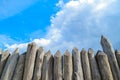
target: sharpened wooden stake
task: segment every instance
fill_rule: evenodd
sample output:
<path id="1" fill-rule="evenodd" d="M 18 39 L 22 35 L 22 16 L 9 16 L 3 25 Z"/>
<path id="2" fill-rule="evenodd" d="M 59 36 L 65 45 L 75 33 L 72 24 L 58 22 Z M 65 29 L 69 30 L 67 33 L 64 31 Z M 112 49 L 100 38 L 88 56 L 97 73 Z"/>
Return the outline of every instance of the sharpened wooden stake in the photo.
<path id="1" fill-rule="evenodd" d="M 54 56 L 54 80 L 62 80 L 62 56 L 59 50 L 58 50 Z"/>
<path id="2" fill-rule="evenodd" d="M 25 54 L 23 54 L 19 56 L 18 62 L 16 66 L 15 71 L 13 77 L 13 79 L 11 80 L 22 80 L 23 78 L 23 73 L 25 62 Z"/>
<path id="3" fill-rule="evenodd" d="M 116 56 L 118 63 L 120 69 L 120 51 L 116 50 L 115 52 L 116 54 Z"/>
<path id="4" fill-rule="evenodd" d="M 50 50 L 45 54 L 43 64 L 42 76 L 42 80 L 53 80 L 53 64 L 54 66 L 53 61 L 54 59 L 52 55 Z"/>
<path id="5" fill-rule="evenodd" d="M 33 80 L 41 80 L 41 76 L 43 64 L 43 61 L 45 52 L 43 47 L 40 47 L 37 51 L 37 53 L 36 60 L 34 73 Z"/>
<path id="6" fill-rule="evenodd" d="M 73 60 L 73 69 L 74 67 L 73 72 L 73 78 L 76 80 L 84 80 L 82 67 L 81 60 L 81 58 L 79 50 L 77 48 L 73 48 L 72 52 Z"/>
<path id="7" fill-rule="evenodd" d="M 98 50 L 97 57 L 97 61 L 99 65 L 100 72 L 102 77 L 102 80 L 114 80 L 112 74 L 109 63 L 107 55 L 103 52 L 99 51 Z"/>
<path id="8" fill-rule="evenodd" d="M 91 77 L 91 72 L 89 63 L 88 54 L 85 49 L 82 49 L 81 54 L 82 64 L 84 77 L 84 80 L 92 80 Z"/>
<path id="9" fill-rule="evenodd" d="M 113 74 L 114 80 L 120 80 L 120 70 L 116 59 L 114 51 L 112 45 L 106 37 L 102 36 L 101 37 L 101 45 L 103 49 L 103 51 L 107 54 L 110 65 L 111 69 Z"/>
<path id="10" fill-rule="evenodd" d="M 37 48 L 37 46 L 34 42 L 30 44 L 28 44 L 28 46 L 26 55 L 25 64 L 24 73 L 23 80 L 32 80 L 34 68 L 35 61 Z"/>
<path id="11" fill-rule="evenodd" d="M 66 52 L 64 54 L 64 80 L 73 80 L 73 67 L 72 60 L 72 56 L 68 50 L 66 50 Z"/>
<path id="12" fill-rule="evenodd" d="M 101 78 L 100 74 L 96 60 L 94 56 L 94 52 L 93 49 L 89 48 L 88 52 L 88 56 L 90 65 L 91 72 L 92 80 L 101 80 Z"/>
<path id="13" fill-rule="evenodd" d="M 1 54 L 0 65 L 0 78 L 1 76 L 3 71 L 6 63 L 8 59 L 8 58 L 10 55 L 9 51 L 7 50 Z"/>
<path id="14" fill-rule="evenodd" d="M 2 74 L 1 79 L 2 80 L 12 80 L 12 77 L 17 63 L 19 55 L 19 50 L 18 47 L 8 59 Z"/>

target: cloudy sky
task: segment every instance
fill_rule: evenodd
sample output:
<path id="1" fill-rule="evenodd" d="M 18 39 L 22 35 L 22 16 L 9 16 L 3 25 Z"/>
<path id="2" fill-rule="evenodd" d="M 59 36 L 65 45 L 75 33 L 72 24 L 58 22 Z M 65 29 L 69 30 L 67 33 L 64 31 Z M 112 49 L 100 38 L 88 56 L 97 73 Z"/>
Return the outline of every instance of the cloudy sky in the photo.
<path id="1" fill-rule="evenodd" d="M 50 49 L 54 54 L 58 49 L 62 51 L 63 52 L 67 49 L 71 50 L 74 46 L 81 50 L 82 48 L 89 49 L 87 48 L 92 48 L 96 51 L 101 48 L 100 43 L 100 39 L 101 35 L 105 35 L 112 42 L 114 49 L 120 49 L 120 20 L 120 0 L 51 0 L 22 0 L 0 0 L 0 47 L 3 49 L 8 49 L 12 51 L 17 47 L 21 48 L 21 52 L 22 52 L 26 51 L 26 47 L 28 43 L 32 42 L 36 42 L 38 46 L 44 46 L 46 50 Z"/>

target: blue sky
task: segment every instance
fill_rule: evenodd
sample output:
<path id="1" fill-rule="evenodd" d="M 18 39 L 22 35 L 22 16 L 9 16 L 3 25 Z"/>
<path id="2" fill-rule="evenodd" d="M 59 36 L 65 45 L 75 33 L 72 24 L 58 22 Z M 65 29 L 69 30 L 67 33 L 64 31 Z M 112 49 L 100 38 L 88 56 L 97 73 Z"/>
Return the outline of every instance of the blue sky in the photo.
<path id="1" fill-rule="evenodd" d="M 120 49 L 120 39 L 119 35 L 120 23 L 120 5 L 119 7 L 120 1 L 118 0 L 52 0 L 54 1 L 46 0 L 41 0 L 43 1 L 37 0 L 18 0 L 20 1 L 13 0 L 7 1 L 9 0 L 1 0 L 0 3 L 0 28 L 1 26 L 0 33 L 0 47 L 4 49 L 7 49 L 11 51 L 18 47 L 21 49 L 21 53 L 25 51 L 28 43 L 32 42 L 36 42 L 39 46 L 43 46 L 47 49 L 46 50 L 50 49 L 54 52 L 59 49 L 64 52 L 65 48 L 70 50 L 75 46 L 79 48 L 80 49 L 84 48 L 87 49 L 91 47 L 95 50 L 101 49 L 100 44 L 100 37 L 102 34 L 109 38 L 113 45 L 114 49 Z"/>

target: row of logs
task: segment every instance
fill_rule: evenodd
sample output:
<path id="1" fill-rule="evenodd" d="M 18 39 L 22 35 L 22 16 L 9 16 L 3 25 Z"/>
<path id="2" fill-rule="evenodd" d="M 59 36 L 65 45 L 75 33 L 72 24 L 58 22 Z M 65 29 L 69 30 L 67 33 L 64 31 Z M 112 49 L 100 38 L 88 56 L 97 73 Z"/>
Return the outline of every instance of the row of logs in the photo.
<path id="1" fill-rule="evenodd" d="M 8 50 L 7 50 L 3 52 L 0 49 L 0 80 L 120 80 L 120 51 L 116 50 L 114 53 L 114 51 L 111 44 L 108 40 L 108 39 L 103 36 L 101 38 L 101 45 L 103 49 L 103 51 L 101 51 L 99 50 L 96 55 L 93 54 L 95 54 L 93 50 L 91 48 L 87 51 L 84 49 L 83 48 L 80 52 L 77 48 L 73 48 L 72 53 L 70 53 L 67 49 L 65 52 L 62 57 L 61 51 L 60 53 L 59 49 L 54 56 L 51 53 L 51 51 L 45 52 L 45 51 L 42 46 L 38 48 L 36 44 L 34 42 L 29 44 L 26 52 L 22 54 L 19 54 L 19 49 L 17 48 L 11 55 Z"/>

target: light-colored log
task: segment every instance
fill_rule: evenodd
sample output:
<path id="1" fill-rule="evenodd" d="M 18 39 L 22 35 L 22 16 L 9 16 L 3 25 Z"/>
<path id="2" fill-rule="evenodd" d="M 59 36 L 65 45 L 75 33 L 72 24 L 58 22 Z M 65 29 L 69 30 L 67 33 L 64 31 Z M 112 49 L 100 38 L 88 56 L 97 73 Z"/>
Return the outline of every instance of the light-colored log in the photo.
<path id="1" fill-rule="evenodd" d="M 34 73 L 33 80 L 41 80 L 41 76 L 43 64 L 43 61 L 45 52 L 43 47 L 39 47 L 39 49 L 37 51 L 37 55 L 36 60 Z"/>
<path id="2" fill-rule="evenodd" d="M 13 79 L 11 80 L 22 80 L 23 78 L 23 73 L 25 62 L 25 54 L 23 54 L 19 56 L 18 62 L 16 66 L 15 71 L 13 77 Z"/>
<path id="3" fill-rule="evenodd" d="M 84 80 L 92 80 L 91 77 L 91 72 L 89 63 L 88 54 L 85 49 L 82 49 L 81 54 L 82 64 L 84 77 Z"/>
<path id="4" fill-rule="evenodd" d="M 59 50 L 58 50 L 54 56 L 54 80 L 62 80 L 62 56 Z"/>
<path id="5" fill-rule="evenodd" d="M 81 58 L 79 50 L 77 48 L 73 48 L 72 52 L 73 60 L 73 69 L 74 67 L 73 72 L 73 78 L 77 80 L 84 80 L 82 67 L 81 60 Z"/>
<path id="6" fill-rule="evenodd" d="M 8 59 L 8 58 L 10 55 L 9 51 L 7 50 L 1 54 L 0 65 L 0 78 L 1 76 L 3 71 L 6 63 Z"/>
<path id="7" fill-rule="evenodd" d="M 30 44 L 28 44 L 28 46 L 26 55 L 25 64 L 24 73 L 23 80 L 32 80 L 34 68 L 35 61 L 37 48 L 37 46 L 34 42 Z"/>
<path id="8" fill-rule="evenodd" d="M 114 80 L 112 74 L 109 63 L 107 55 L 103 52 L 99 51 L 98 50 L 97 57 L 97 61 L 99 65 L 100 72 L 102 77 L 102 80 Z"/>
<path id="9" fill-rule="evenodd" d="M 118 63 L 120 69 L 120 51 L 116 50 L 115 52 L 116 54 L 116 56 Z"/>
<path id="10" fill-rule="evenodd" d="M 88 52 L 88 56 L 90 65 L 91 72 L 92 80 L 101 80 L 101 78 L 100 74 L 96 60 L 94 56 L 94 52 L 93 49 L 89 48 Z"/>
<path id="11" fill-rule="evenodd" d="M 107 54 L 110 65 L 111 69 L 113 74 L 114 80 L 120 80 L 120 71 L 116 58 L 112 45 L 106 37 L 102 36 L 101 37 L 101 45 L 103 49 L 103 51 Z"/>
<path id="12" fill-rule="evenodd" d="M 1 79 L 2 80 L 12 80 L 12 77 L 17 63 L 19 55 L 19 50 L 18 47 L 8 59 L 2 74 Z"/>
<path id="13" fill-rule="evenodd" d="M 71 53 L 67 50 L 66 51 L 64 54 L 64 80 L 72 80 L 73 78 L 73 70 L 72 57 Z"/>
<path id="14" fill-rule="evenodd" d="M 54 71 L 53 73 L 53 67 L 54 63 L 53 62 L 54 58 L 53 57 L 50 50 L 45 54 L 43 64 L 42 76 L 42 80 L 53 80 L 54 79 L 53 75 Z"/>

